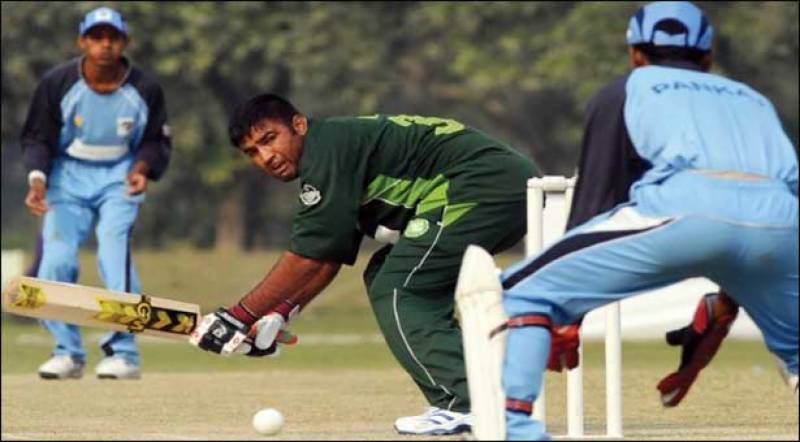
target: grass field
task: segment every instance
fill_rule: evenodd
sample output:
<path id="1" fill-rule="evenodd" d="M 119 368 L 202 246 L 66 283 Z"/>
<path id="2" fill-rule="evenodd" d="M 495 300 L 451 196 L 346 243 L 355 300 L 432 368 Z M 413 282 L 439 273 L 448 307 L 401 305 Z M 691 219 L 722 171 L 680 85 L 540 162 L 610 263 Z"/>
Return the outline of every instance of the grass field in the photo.
<path id="1" fill-rule="evenodd" d="M 361 285 L 360 272 L 367 259 L 362 257 L 354 268 L 345 268 L 332 286 L 292 324 L 301 342 L 275 359 L 223 358 L 205 353 L 182 343 L 142 338 L 143 378 L 139 381 L 96 381 L 91 370 L 101 355 L 95 344 L 102 331 L 85 328 L 84 341 L 90 353 L 88 371 L 82 380 L 58 382 L 38 380 L 35 368 L 47 358 L 52 345 L 46 332 L 33 322 L 2 316 L 2 440 L 77 439 L 184 439 L 261 439 L 249 425 L 253 413 L 262 407 L 276 407 L 286 415 L 286 429 L 274 439 L 376 440 L 398 439 L 391 427 L 396 417 L 420 412 L 427 406 L 411 380 L 397 365 L 380 336 Z M 625 437 L 629 439 L 718 440 L 747 439 L 798 439 L 798 412 L 796 400 L 787 391 L 776 372 L 773 361 L 760 342 L 729 341 L 678 409 L 662 410 L 654 386 L 662 376 L 674 369 L 678 359 L 676 350 L 656 342 L 626 342 L 623 346 L 623 400 Z M 236 299 L 258 281 L 276 260 L 276 254 L 264 253 L 229 255 L 178 249 L 167 252 L 140 252 L 136 257 L 146 293 L 197 302 L 208 310 Z M 585 346 L 586 431 L 598 433 L 604 431 L 602 343 L 589 343 Z M 548 377 L 548 425 L 555 435 L 564 432 L 564 376 L 553 374 Z M 92 253 L 81 256 L 84 271 L 83 284 L 98 285 Z M 507 255 L 500 260 L 504 265 L 515 258 Z"/>

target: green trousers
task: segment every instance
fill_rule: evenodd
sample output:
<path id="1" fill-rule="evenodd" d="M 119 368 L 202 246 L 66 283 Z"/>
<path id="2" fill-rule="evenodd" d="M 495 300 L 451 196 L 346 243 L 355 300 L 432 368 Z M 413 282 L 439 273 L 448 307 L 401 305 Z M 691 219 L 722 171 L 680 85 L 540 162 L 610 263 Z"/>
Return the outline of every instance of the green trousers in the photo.
<path id="1" fill-rule="evenodd" d="M 511 247 L 524 236 L 526 225 L 526 180 L 534 175 L 536 169 L 531 162 L 515 155 L 505 155 L 485 159 L 470 172 L 457 175 L 450 180 L 446 206 L 417 215 L 413 218 L 396 244 L 384 247 L 373 255 L 364 273 L 364 278 L 372 308 L 385 339 L 395 357 L 419 387 L 431 405 L 454 411 L 470 411 L 460 326 L 454 316 L 454 291 L 463 253 L 468 245 L 476 244 L 494 254 Z"/>

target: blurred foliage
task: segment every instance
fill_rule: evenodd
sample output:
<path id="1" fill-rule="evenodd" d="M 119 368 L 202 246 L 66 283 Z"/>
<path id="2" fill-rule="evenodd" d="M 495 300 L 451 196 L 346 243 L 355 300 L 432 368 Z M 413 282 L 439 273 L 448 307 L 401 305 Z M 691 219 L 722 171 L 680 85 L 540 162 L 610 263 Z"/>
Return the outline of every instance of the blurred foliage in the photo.
<path id="1" fill-rule="evenodd" d="M 160 247 L 172 241 L 188 241 L 199 246 L 260 247 L 285 245 L 297 186 L 283 185 L 262 176 L 228 145 L 226 133 L 229 113 L 236 104 L 254 94 L 268 90 L 287 95 L 304 113 L 320 116 L 401 112 L 453 117 L 506 140 L 533 156 L 547 174 L 572 174 L 577 164 L 583 109 L 589 97 L 605 83 L 628 70 L 624 33 L 628 19 L 642 2 L 63 2 L 2 2 L 2 247 L 31 245 L 36 226 L 21 204 L 26 189 L 18 138 L 33 88 L 46 70 L 78 53 L 75 42 L 78 23 L 87 11 L 103 3 L 119 9 L 131 25 L 131 43 L 126 53 L 134 62 L 157 77 L 165 88 L 175 150 L 168 174 L 151 188 L 136 227 L 138 245 Z M 749 83 L 773 100 L 792 141 L 798 143 L 798 2 L 699 2 L 715 27 L 715 71 Z"/>

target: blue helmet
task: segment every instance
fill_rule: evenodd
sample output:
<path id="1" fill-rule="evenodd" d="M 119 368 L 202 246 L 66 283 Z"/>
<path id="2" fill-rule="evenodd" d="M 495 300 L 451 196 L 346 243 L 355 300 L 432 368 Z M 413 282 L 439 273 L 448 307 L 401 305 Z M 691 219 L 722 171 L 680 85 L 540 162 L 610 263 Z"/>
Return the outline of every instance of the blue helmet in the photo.
<path id="1" fill-rule="evenodd" d="M 713 28 L 704 14 L 697 6 L 687 1 L 664 1 L 650 3 L 640 8 L 634 16 L 630 18 L 626 36 L 628 45 L 649 44 L 656 46 L 666 46 L 692 48 L 704 51 L 710 51 L 713 34 Z"/>

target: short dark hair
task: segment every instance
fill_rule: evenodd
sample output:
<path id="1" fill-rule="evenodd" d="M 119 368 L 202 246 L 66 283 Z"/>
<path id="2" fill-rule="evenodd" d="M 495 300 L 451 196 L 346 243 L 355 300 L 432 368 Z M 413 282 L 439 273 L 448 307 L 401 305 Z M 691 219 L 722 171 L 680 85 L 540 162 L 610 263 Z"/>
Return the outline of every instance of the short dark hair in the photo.
<path id="1" fill-rule="evenodd" d="M 702 59 L 711 51 L 706 51 L 693 48 L 674 46 L 657 46 L 650 44 L 640 44 L 632 46 L 644 53 L 650 63 L 656 65 L 671 61 L 683 61 L 690 62 L 698 66 L 702 66 Z"/>
<path id="2" fill-rule="evenodd" d="M 244 138 L 252 129 L 255 126 L 266 119 L 281 121 L 291 128 L 293 116 L 301 114 L 289 101 L 275 94 L 269 93 L 264 93 L 253 97 L 238 106 L 234 111 L 231 117 L 228 130 L 230 141 L 234 147 L 238 148 Z"/>

